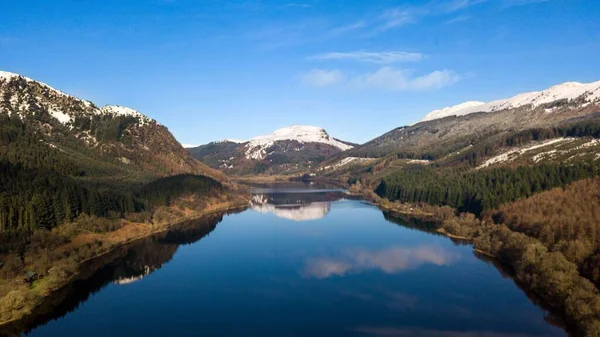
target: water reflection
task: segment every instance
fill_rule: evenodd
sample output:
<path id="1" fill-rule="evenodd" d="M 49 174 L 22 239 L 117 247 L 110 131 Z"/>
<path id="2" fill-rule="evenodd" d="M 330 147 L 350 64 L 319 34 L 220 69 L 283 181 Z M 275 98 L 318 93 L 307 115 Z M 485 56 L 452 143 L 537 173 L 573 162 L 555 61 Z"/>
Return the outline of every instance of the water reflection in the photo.
<path id="1" fill-rule="evenodd" d="M 376 270 L 389 274 L 397 273 L 404 270 L 417 268 L 422 265 L 429 264 L 440 266 L 450 265 L 459 259 L 459 255 L 442 247 L 424 245 L 413 247 L 395 246 L 380 250 L 356 249 L 350 249 L 343 252 L 338 257 L 320 257 L 307 259 L 301 274 L 307 277 L 313 277 L 319 279 L 328 278 L 334 276 L 343 276 L 350 273 L 354 274 L 367 271 Z"/>
<path id="2" fill-rule="evenodd" d="M 276 205 L 269 203 L 269 199 L 267 195 L 261 194 L 259 195 L 253 195 L 251 202 L 251 209 L 260 213 L 272 213 L 278 217 L 296 221 L 303 221 L 320 219 L 325 217 L 329 212 L 331 208 L 331 202 L 317 202 L 305 204 L 294 204 Z"/>
<path id="3" fill-rule="evenodd" d="M 480 261 L 473 256 L 471 247 L 455 245 L 446 238 L 421 232 L 417 228 L 436 229 L 416 222 L 410 225 L 359 201 L 333 202 L 346 197 L 339 191 L 318 191 L 314 193 L 300 193 L 288 189 L 273 194 L 257 193 L 251 205 L 258 212 L 265 211 L 278 216 L 267 216 L 251 211 L 230 218 L 213 231 L 221 219 L 220 215 L 201 222 L 182 224 L 172 230 L 124 248 L 89 268 L 91 272 L 66 289 L 71 295 L 60 298 L 44 312 L 38 313 L 35 322 L 22 323 L 15 331 L 30 331 L 33 327 L 44 325 L 30 332 L 32 336 L 69 335 L 102 336 L 162 335 L 247 336 L 328 336 L 458 336 L 514 337 L 519 336 L 562 336 L 562 332 L 545 322 L 543 312 L 531 304 L 515 285 L 498 274 L 495 268 Z M 76 312 L 46 324 L 49 319 L 57 318 L 70 311 Z M 315 220 L 291 225 L 288 220 Z M 181 244 L 191 244 L 182 249 Z"/>
<path id="4" fill-rule="evenodd" d="M 296 189 L 289 189 L 279 190 L 278 193 L 256 193 L 264 190 L 268 192 L 266 189 L 254 189 L 255 193 L 250 202 L 252 210 L 261 213 L 271 213 L 278 217 L 295 221 L 306 221 L 324 218 L 331 211 L 331 202 L 342 199 L 344 196 L 343 191 L 330 189 L 326 190 L 308 190 L 312 193 L 306 193 L 307 189 L 302 190 Z"/>
<path id="5" fill-rule="evenodd" d="M 157 234 L 120 248 L 81 267 L 81 271 L 77 279 L 73 281 L 50 297 L 27 318 L 7 326 L 0 332 L 0 336 L 17 336 L 22 332 L 28 332 L 50 321 L 55 320 L 79 308 L 80 305 L 109 284 L 128 285 L 140 280 L 157 270 L 172 259 L 180 245 L 193 243 L 203 238 L 213 231 L 218 223 L 222 221 L 224 213 L 217 213 L 198 219 L 183 222 L 175 226 L 171 231 Z"/>

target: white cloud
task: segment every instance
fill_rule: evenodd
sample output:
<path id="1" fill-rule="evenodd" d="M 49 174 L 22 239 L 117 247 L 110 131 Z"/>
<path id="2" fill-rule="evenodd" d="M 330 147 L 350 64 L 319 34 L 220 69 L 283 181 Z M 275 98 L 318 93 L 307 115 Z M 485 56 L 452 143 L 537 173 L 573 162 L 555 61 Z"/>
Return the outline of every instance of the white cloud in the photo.
<path id="1" fill-rule="evenodd" d="M 339 83 L 343 81 L 344 77 L 343 73 L 339 70 L 331 70 L 317 69 L 313 69 L 307 73 L 302 76 L 302 82 L 306 84 L 321 87 L 334 85 Z"/>
<path id="2" fill-rule="evenodd" d="M 340 85 L 356 89 L 375 89 L 395 91 L 426 90 L 431 89 L 438 89 L 458 82 L 462 77 L 450 70 L 438 70 L 422 75 L 414 76 L 414 71 L 406 69 L 400 69 L 388 66 L 384 66 L 376 71 L 352 77 L 347 76 L 340 70 L 325 70 L 313 69 L 302 77 L 303 83 L 314 86 L 321 87 Z"/>
<path id="3" fill-rule="evenodd" d="M 394 8 L 384 12 L 380 19 L 384 22 L 375 30 L 383 32 L 393 28 L 404 26 L 416 22 L 416 12 L 412 9 L 408 9 Z"/>
<path id="4" fill-rule="evenodd" d="M 329 30 L 329 31 L 326 35 L 331 37 L 335 37 L 366 27 L 366 22 L 362 20 L 353 23 L 336 27 L 333 28 Z"/>
<path id="5" fill-rule="evenodd" d="M 425 55 L 418 53 L 404 52 L 400 51 L 380 52 L 370 52 L 359 51 L 355 52 L 334 52 L 321 54 L 311 57 L 311 59 L 322 60 L 349 60 L 381 64 L 388 64 L 402 62 L 418 61 L 423 59 Z"/>
<path id="6" fill-rule="evenodd" d="M 359 88 L 370 88 L 401 91 L 404 90 L 414 90 L 437 89 L 455 83 L 460 80 L 460 76 L 453 72 L 448 70 L 437 70 L 428 74 L 412 77 L 412 71 L 404 69 L 398 69 L 391 67 L 383 67 L 376 71 L 354 78 L 351 84 Z"/>
<path id="7" fill-rule="evenodd" d="M 504 7 L 509 7 L 527 5 L 538 4 L 548 2 L 552 0 L 504 0 Z"/>
<path id="8" fill-rule="evenodd" d="M 385 10 L 377 19 L 372 22 L 374 29 L 370 35 L 374 35 L 385 32 L 392 29 L 419 22 L 428 17 L 443 16 L 451 14 L 488 1 L 488 0 L 446 0 L 444 1 L 431 1 L 423 5 L 417 6 L 399 6 Z M 513 0 L 516 1 L 549 1 L 547 0 Z"/>
<path id="9" fill-rule="evenodd" d="M 460 16 L 456 17 L 446 21 L 445 24 L 453 24 L 469 20 L 472 17 L 468 16 Z"/>
<path id="10" fill-rule="evenodd" d="M 311 8 L 312 6 L 313 5 L 302 3 L 289 3 L 285 5 L 286 7 L 303 8 Z"/>

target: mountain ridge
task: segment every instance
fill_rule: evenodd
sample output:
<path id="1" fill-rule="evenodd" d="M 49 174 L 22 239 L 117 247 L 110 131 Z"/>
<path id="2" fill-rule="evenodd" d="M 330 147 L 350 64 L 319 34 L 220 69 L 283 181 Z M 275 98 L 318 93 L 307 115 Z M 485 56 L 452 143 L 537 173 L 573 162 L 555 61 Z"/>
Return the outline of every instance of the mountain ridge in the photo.
<path id="1" fill-rule="evenodd" d="M 297 172 L 314 166 L 330 156 L 353 148 L 356 144 L 343 141 L 329 135 L 326 130 L 320 127 L 304 125 L 293 125 L 280 128 L 267 135 L 257 136 L 245 141 L 239 141 L 227 139 L 206 144 L 193 148 L 187 148 L 195 158 L 214 168 L 218 168 L 233 174 L 262 173 L 268 171 L 272 173 L 290 172 Z"/>
<path id="2" fill-rule="evenodd" d="M 518 94 L 509 98 L 496 100 L 488 102 L 470 101 L 464 102 L 457 105 L 431 111 L 423 117 L 420 121 L 421 122 L 452 116 L 461 116 L 477 112 L 491 112 L 514 108 L 529 105 L 536 107 L 562 100 L 573 101 L 579 99 L 585 102 L 593 102 L 600 99 L 600 81 L 587 83 L 573 82 L 566 82 L 555 85 L 541 91 L 526 92 Z M 551 105 L 548 112 L 551 112 Z"/>
<path id="3" fill-rule="evenodd" d="M 15 141 L 19 137 L 31 138 L 37 141 L 38 152 L 43 151 L 51 152 L 63 161 L 87 174 L 100 174 L 106 177 L 119 176 L 129 180 L 147 180 L 182 173 L 195 173 L 218 177 L 222 175 L 192 158 L 189 154 L 175 139 L 168 129 L 153 119 L 134 109 L 118 105 L 109 105 L 99 108 L 94 103 L 63 92 L 47 84 L 15 73 L 0 71 L 0 115 L 5 134 L 14 134 L 0 144 L 0 156 L 11 157 L 10 153 L 31 150 L 24 148 Z M 16 129 L 11 125 L 16 123 L 22 125 Z"/>

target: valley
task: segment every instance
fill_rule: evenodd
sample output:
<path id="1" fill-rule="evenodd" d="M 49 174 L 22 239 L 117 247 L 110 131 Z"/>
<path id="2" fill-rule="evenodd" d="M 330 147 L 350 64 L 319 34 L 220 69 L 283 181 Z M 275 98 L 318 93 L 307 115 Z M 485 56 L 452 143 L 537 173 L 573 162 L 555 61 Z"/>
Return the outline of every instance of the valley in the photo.
<path id="1" fill-rule="evenodd" d="M 0 74 L 0 129 L 0 161 L 2 192 L 0 196 L 0 283 L 1 325 L 19 326 L 48 303 L 47 299 L 79 278 L 84 266 L 131 243 L 161 233 L 169 233 L 180 223 L 230 209 L 250 207 L 251 212 L 292 222 L 323 221 L 332 212 L 331 203 L 341 198 L 367 200 L 380 208 L 386 216 L 425 231 L 472 243 L 476 252 L 500 261 L 514 273 L 515 282 L 544 302 L 544 306 L 562 318 L 570 335 L 594 336 L 600 329 L 600 301 L 598 267 L 600 229 L 595 221 L 600 204 L 599 177 L 600 169 L 600 101 L 597 82 L 589 84 L 565 83 L 540 92 L 523 94 L 491 103 L 470 102 L 428 113 L 420 123 L 396 128 L 362 145 L 336 139 L 321 127 L 294 125 L 245 141 L 225 140 L 185 149 L 162 124 L 132 109 L 118 106 L 97 107 L 91 102 L 73 97 L 40 82 L 11 73 Z M 329 183 L 335 188 L 312 195 L 299 190 L 280 191 L 282 184 L 293 181 L 311 184 Z M 125 284 L 139 279 L 122 279 Z M 268 186 L 257 189 L 257 182 Z"/>
<path id="2" fill-rule="evenodd" d="M 187 1 L 183 0 L 59 1 L 1 1 L 0 16 L 0 337 L 138 336 L 281 337 L 600 337 L 600 30 L 600 1 L 594 0 L 298 0 Z"/>

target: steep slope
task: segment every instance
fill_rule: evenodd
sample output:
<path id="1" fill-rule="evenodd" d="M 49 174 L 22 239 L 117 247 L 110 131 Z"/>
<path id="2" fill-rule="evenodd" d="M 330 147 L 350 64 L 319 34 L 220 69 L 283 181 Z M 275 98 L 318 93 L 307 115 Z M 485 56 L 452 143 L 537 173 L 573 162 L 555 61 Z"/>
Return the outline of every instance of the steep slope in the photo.
<path id="1" fill-rule="evenodd" d="M 37 169 L 49 169 L 70 175 L 87 176 L 133 181 L 146 181 L 153 178 L 182 173 L 200 173 L 214 176 L 218 174 L 192 158 L 189 154 L 174 138 L 167 128 L 150 118 L 133 109 L 117 106 L 96 107 L 92 102 L 80 99 L 55 89 L 43 83 L 12 73 L 0 72 L 0 127 L 2 134 L 0 141 L 0 159 Z"/>
<path id="2" fill-rule="evenodd" d="M 193 196 L 198 203 L 226 199 L 229 186 L 220 172 L 209 168 L 191 157 L 164 126 L 135 110 L 119 106 L 97 107 L 92 103 L 61 92 L 43 83 L 11 73 L 1 72 L 0 77 L 0 241 L 5 230 L 22 230 L 29 233 L 40 227 L 51 228 L 66 222 L 74 221 L 83 214 L 113 218 L 146 211 L 151 215 L 155 208 L 170 205 L 180 198 Z"/>
<path id="3" fill-rule="evenodd" d="M 523 93 L 507 99 L 498 100 L 486 103 L 475 101 L 471 101 L 439 110 L 435 110 L 427 114 L 421 121 L 426 121 L 451 116 L 461 116 L 477 112 L 491 112 L 517 108 L 528 105 L 534 108 L 547 105 L 547 112 L 552 112 L 552 108 L 562 103 L 566 103 L 570 102 L 580 106 L 596 101 L 600 98 L 600 81 L 585 84 L 576 82 L 568 82 L 556 85 L 543 91 Z"/>
<path id="4" fill-rule="evenodd" d="M 260 136 L 242 142 L 227 140 L 211 143 L 194 148 L 188 149 L 193 156 L 211 167 L 222 169 L 231 174 L 266 173 L 272 174 L 279 173 L 294 173 L 315 167 L 329 157 L 352 148 L 354 144 L 344 142 L 332 137 L 321 127 L 295 125 L 279 129 L 268 135 Z"/>
<path id="5" fill-rule="evenodd" d="M 410 159 L 438 159 L 478 145 L 501 142 L 506 138 L 510 138 L 521 132 L 536 130 L 564 129 L 570 125 L 583 124 L 598 120 L 597 112 L 600 112 L 600 81 L 587 85 L 569 83 L 556 86 L 542 92 L 517 95 L 511 99 L 478 105 L 474 102 L 470 102 L 458 109 L 448 108 L 432 112 L 424 119 L 432 119 L 409 126 L 399 127 L 358 147 L 344 153 L 344 156 L 361 157 L 384 157 L 392 155 Z M 484 155 L 492 155 L 488 149 Z M 446 114 L 452 114 L 452 116 L 442 117 Z M 531 136 L 531 141 L 538 136 Z M 554 136 L 560 136 L 559 132 Z"/>

